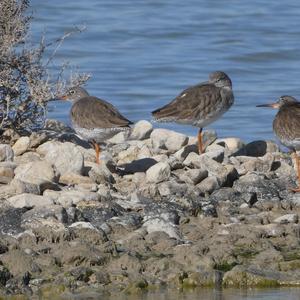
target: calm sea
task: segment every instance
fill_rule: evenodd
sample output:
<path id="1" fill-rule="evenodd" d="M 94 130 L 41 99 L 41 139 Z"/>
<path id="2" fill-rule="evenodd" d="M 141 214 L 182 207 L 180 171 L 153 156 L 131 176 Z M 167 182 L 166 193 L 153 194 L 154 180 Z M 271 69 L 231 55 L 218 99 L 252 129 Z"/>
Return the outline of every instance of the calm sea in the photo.
<path id="1" fill-rule="evenodd" d="M 86 31 L 70 38 L 58 51 L 58 61 L 69 61 L 82 71 L 93 74 L 87 86 L 89 92 L 116 105 L 123 114 L 134 121 L 151 118 L 150 112 L 174 98 L 182 89 L 207 79 L 208 73 L 215 70 L 225 70 L 230 76 L 234 84 L 235 104 L 222 118 L 209 127 L 217 130 L 219 137 L 234 136 L 247 140 L 274 138 L 272 131 L 272 121 L 275 111 L 255 107 L 255 105 L 274 100 L 278 97 L 286 94 L 300 97 L 300 1 L 294 0 L 281 1 L 257 0 L 248 1 L 234 0 L 229 1 L 217 0 L 106 0 L 64 1 L 58 0 L 46 1 L 32 0 L 32 7 L 35 19 L 32 25 L 33 39 L 37 40 L 43 31 L 49 39 L 53 39 L 77 25 L 86 25 Z M 50 117 L 54 117 L 68 122 L 68 105 L 57 103 L 51 107 Z M 170 128 L 192 135 L 198 131 L 194 127 L 169 124 L 158 125 Z"/>

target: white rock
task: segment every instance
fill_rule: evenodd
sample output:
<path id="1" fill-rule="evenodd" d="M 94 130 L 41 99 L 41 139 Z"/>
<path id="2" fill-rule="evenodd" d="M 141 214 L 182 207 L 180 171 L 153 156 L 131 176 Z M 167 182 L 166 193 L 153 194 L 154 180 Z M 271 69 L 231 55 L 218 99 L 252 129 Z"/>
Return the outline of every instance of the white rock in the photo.
<path id="1" fill-rule="evenodd" d="M 179 177 L 179 178 L 187 183 L 190 183 L 195 185 L 199 183 L 208 176 L 208 171 L 204 169 L 189 169 L 180 176 Z"/>
<path id="2" fill-rule="evenodd" d="M 209 176 L 200 182 L 197 186 L 201 192 L 206 193 L 211 193 L 215 190 L 220 187 L 219 182 L 216 176 Z"/>
<path id="3" fill-rule="evenodd" d="M 68 142 L 63 143 L 55 141 L 50 141 L 43 144 L 36 149 L 38 153 L 45 156 L 45 160 L 46 160 L 54 165 L 56 169 L 61 175 L 72 172 L 75 173 L 82 174 L 83 170 L 83 164 L 84 160 L 81 152 L 75 144 Z"/>
<path id="4" fill-rule="evenodd" d="M 172 238 L 179 240 L 181 239 L 181 236 L 177 226 L 161 218 L 154 218 L 146 221 L 143 225 L 143 227 L 145 227 L 148 233 L 156 232 L 160 231 L 164 232 L 170 236 Z"/>
<path id="5" fill-rule="evenodd" d="M 242 149 L 245 145 L 245 143 L 239 138 L 230 137 L 230 138 L 217 139 L 214 143 L 215 144 L 220 144 L 225 143 L 231 153 L 237 152 L 238 150 Z"/>
<path id="6" fill-rule="evenodd" d="M 11 206 L 15 207 L 16 208 L 31 208 L 39 206 L 45 206 L 52 205 L 54 201 L 47 197 L 38 195 L 24 193 L 24 194 L 17 195 L 9 198 L 7 200 Z"/>
<path id="7" fill-rule="evenodd" d="M 142 121 L 138 121 L 134 126 L 130 136 L 131 139 L 139 140 L 143 140 L 149 138 L 151 133 L 153 129 L 153 127 L 151 123 L 145 120 L 140 120 Z"/>
<path id="8" fill-rule="evenodd" d="M 205 156 L 210 158 L 220 163 L 222 163 L 224 159 L 224 148 L 222 149 L 208 151 L 200 155 L 200 159 L 201 158 Z"/>
<path id="9" fill-rule="evenodd" d="M 76 222 L 72 224 L 68 227 L 73 228 L 85 228 L 89 229 L 98 230 L 89 222 Z"/>
<path id="10" fill-rule="evenodd" d="M 22 136 L 24 137 L 20 137 L 13 146 L 12 148 L 16 156 L 20 155 L 27 151 L 30 145 L 30 138 L 26 136 Z"/>
<path id="11" fill-rule="evenodd" d="M 146 178 L 147 182 L 149 182 L 158 183 L 166 180 L 169 179 L 171 172 L 169 164 L 168 164 L 164 162 L 159 162 L 148 169 L 146 173 Z"/>
<path id="12" fill-rule="evenodd" d="M 117 144 L 124 143 L 126 140 L 128 136 L 128 132 L 126 131 L 122 131 L 118 133 L 106 141 L 109 143 L 112 144 Z"/>
<path id="13" fill-rule="evenodd" d="M 297 214 L 286 214 L 277 218 L 272 222 L 282 224 L 293 223 L 297 223 L 299 218 Z"/>
<path id="14" fill-rule="evenodd" d="M 19 165 L 15 170 L 15 179 L 17 179 L 31 184 L 35 184 L 39 186 L 55 181 L 55 174 L 51 164 L 49 162 L 45 161 L 33 161 L 35 162 L 31 162 L 24 164 Z"/>
<path id="15" fill-rule="evenodd" d="M 13 161 L 14 157 L 14 153 L 11 146 L 6 144 L 0 144 L 0 161 Z"/>
<path id="16" fill-rule="evenodd" d="M 160 148 L 161 149 L 166 149 L 170 151 L 171 152 L 175 152 L 182 148 L 183 146 L 187 144 L 188 140 L 187 136 L 177 132 L 165 129 L 159 129 L 161 128 L 157 129 L 154 129 L 151 134 L 150 137 L 152 144 L 153 148 L 156 149 Z"/>
<path id="17" fill-rule="evenodd" d="M 180 161 L 184 161 L 191 152 L 195 152 L 193 153 L 198 154 L 198 146 L 195 144 L 191 144 L 193 145 L 187 145 L 181 148 L 181 149 L 174 153 L 174 157 Z"/>
<path id="18" fill-rule="evenodd" d="M 196 167 L 201 168 L 201 160 L 200 156 L 196 153 L 194 152 L 190 152 L 186 158 L 183 162 L 184 165 L 191 167 Z"/>

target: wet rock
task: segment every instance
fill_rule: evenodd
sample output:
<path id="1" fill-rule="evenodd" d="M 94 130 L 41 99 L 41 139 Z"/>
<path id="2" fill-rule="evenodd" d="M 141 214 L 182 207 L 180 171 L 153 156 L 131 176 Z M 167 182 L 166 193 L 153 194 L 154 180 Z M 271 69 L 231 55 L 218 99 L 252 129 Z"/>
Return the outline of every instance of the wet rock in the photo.
<path id="1" fill-rule="evenodd" d="M 148 139 L 153 129 L 153 127 L 151 123 L 145 120 L 140 120 L 142 121 L 138 121 L 134 126 L 131 133 L 130 138 L 134 140 L 141 140 Z"/>
<path id="2" fill-rule="evenodd" d="M 46 161 L 33 161 L 35 162 L 31 162 L 24 164 L 19 165 L 15 170 L 15 179 L 17 179 L 25 183 L 28 183 L 33 185 L 37 185 L 41 192 L 46 189 L 53 186 L 53 181 L 56 181 L 56 176 L 51 164 Z"/>
<path id="3" fill-rule="evenodd" d="M 39 196 L 41 195 L 27 194 L 21 194 L 8 198 L 7 200 L 10 205 L 16 208 L 32 208 L 38 206 L 45 206 L 52 205 L 53 203 L 53 201 L 47 197 Z"/>
<path id="4" fill-rule="evenodd" d="M 188 140 L 188 137 L 182 134 L 178 133 L 177 132 L 165 129 L 154 129 L 151 134 L 150 137 L 152 144 L 152 145 L 154 149 L 167 149 L 171 152 L 175 152 L 182 148 L 183 146 L 187 144 Z"/>
<path id="5" fill-rule="evenodd" d="M 37 152 L 41 155 L 44 155 L 45 160 L 49 162 L 54 165 L 58 173 L 62 175 L 66 173 L 74 172 L 72 173 L 82 174 L 83 170 L 83 156 L 80 150 L 73 143 L 68 142 L 63 143 L 54 141 L 50 141 L 43 144 L 37 148 Z"/>
<path id="6" fill-rule="evenodd" d="M 10 146 L 6 144 L 0 144 L 0 162 L 3 161 L 13 161 L 14 157 L 14 153 L 11 147 L 12 146 Z"/>
<path id="7" fill-rule="evenodd" d="M 148 169 L 146 173 L 146 178 L 147 182 L 159 183 L 160 182 L 167 180 L 170 176 L 171 172 L 169 164 L 163 162 L 159 162 Z"/>
<path id="8" fill-rule="evenodd" d="M 30 145 L 30 138 L 28 136 L 24 136 L 20 138 L 19 138 L 13 146 L 12 148 L 14 152 L 14 155 L 17 156 L 22 154 L 27 151 Z"/>

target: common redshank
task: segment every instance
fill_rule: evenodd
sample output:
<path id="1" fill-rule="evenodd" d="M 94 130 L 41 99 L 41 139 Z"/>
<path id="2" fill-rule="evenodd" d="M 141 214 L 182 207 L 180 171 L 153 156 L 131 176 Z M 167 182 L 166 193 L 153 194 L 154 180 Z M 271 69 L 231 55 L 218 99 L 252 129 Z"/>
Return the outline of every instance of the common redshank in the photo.
<path id="1" fill-rule="evenodd" d="M 100 162 L 99 158 L 101 149 L 99 144 L 110 138 L 121 131 L 126 131 L 130 129 L 129 125 L 134 124 L 123 116 L 120 113 L 114 106 L 106 101 L 90 95 L 84 88 L 77 86 L 71 88 L 63 95 L 58 98 L 62 100 L 68 100 L 72 102 L 72 108 L 71 106 L 70 116 L 73 128 L 80 137 L 92 143 L 96 153 L 96 164 Z"/>
<path id="2" fill-rule="evenodd" d="M 191 125 L 199 127 L 198 138 L 198 149 L 200 154 L 204 152 L 202 137 L 202 129 L 219 118 L 230 108 L 234 101 L 234 97 L 232 89 L 232 83 L 228 75 L 221 71 L 217 71 L 210 74 L 208 82 L 204 82 L 188 88 L 183 91 L 172 101 L 166 105 L 152 112 L 152 114 L 155 120 L 161 122 L 174 122 Z"/>
<path id="3" fill-rule="evenodd" d="M 269 107 L 274 108 L 279 110 L 276 115 L 273 122 L 273 130 L 280 142 L 292 151 L 294 156 L 297 170 L 298 187 L 291 190 L 295 192 L 300 192 L 300 160 L 298 155 L 296 151 L 300 151 L 300 103 L 294 97 L 290 96 L 282 96 L 274 103 L 258 105 L 256 107 Z"/>

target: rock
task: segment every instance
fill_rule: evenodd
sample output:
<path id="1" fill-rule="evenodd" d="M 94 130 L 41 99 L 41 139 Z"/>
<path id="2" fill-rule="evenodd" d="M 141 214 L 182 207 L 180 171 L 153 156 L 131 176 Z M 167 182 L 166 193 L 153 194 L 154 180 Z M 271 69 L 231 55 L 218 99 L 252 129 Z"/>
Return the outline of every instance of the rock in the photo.
<path id="1" fill-rule="evenodd" d="M 179 178 L 187 183 L 193 184 L 195 185 L 199 183 L 208 176 L 208 171 L 204 169 L 189 169 L 180 176 L 179 177 Z"/>
<path id="2" fill-rule="evenodd" d="M 212 192 L 220 187 L 219 182 L 216 176 L 209 176 L 201 181 L 197 186 L 202 193 L 212 193 Z"/>
<path id="3" fill-rule="evenodd" d="M 155 232 L 161 231 L 166 233 L 167 234 L 172 238 L 174 238 L 178 240 L 181 240 L 182 238 L 177 226 L 161 218 L 152 218 L 143 223 L 143 228 L 144 226 L 149 234 Z"/>
<path id="4" fill-rule="evenodd" d="M 130 137 L 130 139 L 137 140 L 141 140 L 148 139 L 153 129 L 153 127 L 151 123 L 147 121 L 143 120 L 141 120 L 136 123 L 133 128 Z"/>
<path id="5" fill-rule="evenodd" d="M 134 160 L 130 163 L 119 165 L 117 168 L 119 174 L 121 175 L 138 173 L 142 172 L 146 172 L 149 168 L 158 163 L 157 162 L 157 161 L 151 158 L 144 158 L 142 159 Z"/>
<path id="6" fill-rule="evenodd" d="M 194 144 L 190 145 L 187 145 L 181 148 L 181 149 L 174 153 L 174 157 L 180 161 L 184 161 L 191 152 L 195 152 L 193 153 L 198 154 L 198 146 Z"/>
<path id="7" fill-rule="evenodd" d="M 94 182 L 99 184 L 107 182 L 111 183 L 115 183 L 115 180 L 111 173 L 110 169 L 106 166 L 108 165 L 104 163 L 97 164 L 93 163 L 89 163 L 89 167 L 86 169 L 88 170 L 88 174 L 87 174 L 91 179 Z"/>
<path id="8" fill-rule="evenodd" d="M 53 203 L 53 201 L 47 197 L 41 196 L 40 195 L 28 194 L 24 193 L 26 194 L 22 194 L 11 197 L 7 199 L 8 203 L 12 206 L 16 208 L 32 208 L 38 206 L 45 206 L 52 205 Z"/>
<path id="9" fill-rule="evenodd" d="M 76 205 L 80 202 L 96 201 L 96 202 L 100 200 L 100 195 L 97 193 L 72 190 L 66 191 L 58 191 L 46 190 L 43 195 L 49 198 L 54 202 L 66 208 L 71 206 Z"/>
<path id="10" fill-rule="evenodd" d="M 147 182 L 159 183 L 160 182 L 167 180 L 170 176 L 171 172 L 170 167 L 167 163 L 163 162 L 159 162 L 148 169 L 146 173 L 146 178 Z"/>
<path id="11" fill-rule="evenodd" d="M 10 146 L 6 144 L 0 144 L 0 162 L 3 161 L 13 161 L 14 157 L 14 153 L 11 147 L 12 146 Z"/>
<path id="12" fill-rule="evenodd" d="M 113 144 L 117 144 L 124 143 L 126 140 L 128 136 L 129 132 L 125 131 L 120 131 L 122 132 L 119 132 L 109 139 L 107 141 L 108 143 Z"/>
<path id="13" fill-rule="evenodd" d="M 272 221 L 275 223 L 283 224 L 294 223 L 298 223 L 298 220 L 299 218 L 297 214 L 293 214 L 294 213 L 290 214 L 286 214 L 282 216 L 278 217 L 274 220 Z"/>
<path id="14" fill-rule="evenodd" d="M 235 153 L 241 149 L 245 146 L 245 144 L 240 138 L 236 138 L 230 137 L 232 138 L 228 138 L 218 139 L 213 143 L 222 145 L 224 143 L 227 147 L 229 149 L 230 153 Z"/>
<path id="15" fill-rule="evenodd" d="M 8 162 L 0 162 L 0 183 L 8 183 L 12 180 L 14 176 L 14 172 L 15 166 L 14 164 L 8 164 Z"/>
<path id="16" fill-rule="evenodd" d="M 217 139 L 217 135 L 215 130 L 204 130 L 202 133 L 202 139 L 204 147 L 204 149 L 211 144 Z M 188 143 L 189 145 L 193 145 L 193 144 L 198 146 L 198 139 L 196 135 L 194 136 L 189 137 Z"/>
<path id="17" fill-rule="evenodd" d="M 15 179 L 17 179 L 23 182 L 35 185 L 37 185 L 41 191 L 42 192 L 46 189 L 52 186 L 53 186 L 53 181 L 56 181 L 56 178 L 55 173 L 51 165 L 51 164 L 46 161 L 33 161 L 35 162 L 31 162 L 24 164 L 19 165 L 15 170 Z"/>
<path id="18" fill-rule="evenodd" d="M 19 165 L 19 164 L 23 164 L 35 161 L 41 161 L 41 159 L 40 155 L 35 152 L 34 152 L 28 151 L 30 152 L 25 152 L 23 155 L 15 157 L 14 161 Z"/>
<path id="19" fill-rule="evenodd" d="M 178 133 L 177 132 L 165 129 L 154 129 L 151 134 L 150 137 L 152 144 L 153 148 L 156 149 L 166 149 L 173 153 L 177 151 L 185 145 L 186 145 L 188 141 L 188 137 L 182 134 Z"/>
<path id="20" fill-rule="evenodd" d="M 37 148 L 37 152 L 42 155 L 44 155 L 45 159 L 49 162 L 54 165 L 58 173 L 62 175 L 66 173 L 71 173 L 69 172 L 76 173 L 82 175 L 83 169 L 83 156 L 81 152 L 76 145 L 69 142 L 65 142 L 63 143 L 54 141 L 50 141 L 43 144 Z"/>
<path id="21" fill-rule="evenodd" d="M 15 155 L 18 156 L 22 154 L 27 151 L 30 145 L 30 138 L 27 136 L 22 136 L 24 137 L 20 137 L 13 146 L 12 148 L 14 152 Z"/>
<path id="22" fill-rule="evenodd" d="M 208 151 L 200 155 L 200 157 L 202 157 L 206 156 L 220 163 L 222 163 L 224 159 L 224 149 L 225 148 L 221 147 L 223 149 L 209 150 L 211 151 L 207 150 Z M 214 148 L 216 148 L 215 146 Z"/>
<path id="23" fill-rule="evenodd" d="M 249 143 L 243 148 L 234 155 L 240 155 L 240 153 L 242 153 L 241 155 L 244 155 L 258 157 L 263 156 L 267 153 L 271 153 L 278 152 L 279 150 L 279 146 L 275 143 L 272 141 L 264 141 L 260 140 L 258 141 L 254 141 Z"/>
<path id="24" fill-rule="evenodd" d="M 137 159 L 140 149 L 137 145 L 133 145 L 131 146 L 125 150 L 124 150 L 119 153 L 118 154 L 118 164 L 122 164 L 127 163 L 133 162 L 132 161 Z"/>
<path id="25" fill-rule="evenodd" d="M 66 173 L 59 177 L 59 183 L 61 183 L 67 185 L 71 185 L 78 184 L 76 185 L 83 184 L 93 184 L 93 180 L 89 177 L 80 175 L 75 173 Z"/>

